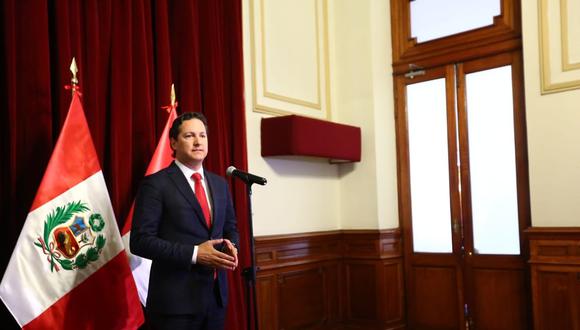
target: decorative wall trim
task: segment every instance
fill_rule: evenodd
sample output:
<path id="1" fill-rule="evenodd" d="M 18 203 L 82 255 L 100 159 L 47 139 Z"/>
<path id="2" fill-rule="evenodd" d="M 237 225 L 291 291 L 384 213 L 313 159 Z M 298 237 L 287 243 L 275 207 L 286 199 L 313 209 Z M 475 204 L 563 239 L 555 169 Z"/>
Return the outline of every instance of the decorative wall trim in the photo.
<path id="1" fill-rule="evenodd" d="M 252 92 L 254 111 L 264 113 L 278 115 L 295 114 L 319 118 L 330 118 L 329 56 L 328 35 L 327 0 L 302 1 L 290 2 L 292 6 L 303 6 L 299 17 L 291 17 L 286 21 L 277 19 L 275 25 L 268 25 L 267 21 L 274 18 L 268 15 L 284 9 L 280 3 L 276 8 L 275 3 L 262 0 L 250 0 L 250 36 L 252 67 Z M 306 23 L 313 23 L 313 28 L 307 32 L 313 34 L 301 39 L 287 40 L 287 34 L 283 31 L 292 31 L 299 27 L 306 26 Z M 311 62 L 304 62 L 304 58 L 299 59 L 299 54 L 312 54 Z M 272 67 L 288 70 L 286 75 L 270 71 Z M 285 63 L 283 65 L 269 66 L 270 61 Z M 271 77 L 275 77 L 278 82 L 277 88 L 272 84 Z M 277 44 L 272 46 L 270 40 L 276 40 Z M 279 43 L 285 41 L 287 49 Z M 268 39 L 269 34 L 275 37 Z"/>
<path id="2" fill-rule="evenodd" d="M 268 87 L 268 83 L 266 71 L 267 67 L 266 62 L 268 57 L 266 53 L 267 52 L 266 37 L 264 5 L 264 0 L 260 0 L 260 9 L 261 17 L 260 24 L 261 48 L 261 68 L 263 85 L 262 86 L 262 92 L 265 97 L 311 108 L 321 110 L 321 65 L 320 47 L 316 47 L 315 51 L 316 57 L 316 98 L 315 102 L 309 102 L 309 101 L 279 94 L 270 91 Z M 314 31 L 316 41 L 315 45 L 320 45 L 320 15 L 317 2 L 312 2 L 314 9 L 315 27 Z"/>
<path id="3" fill-rule="evenodd" d="M 560 26 L 562 33 L 562 43 L 561 41 L 562 49 L 562 55 L 563 71 L 568 71 L 580 69 L 580 59 L 575 62 L 571 62 L 570 57 L 570 48 L 571 40 L 577 40 L 575 39 L 571 39 L 569 31 L 569 23 L 568 15 L 570 12 L 568 9 L 568 0 L 561 0 L 560 5 L 560 10 L 561 22 Z M 577 36 L 580 33 L 579 31 L 575 31 Z M 576 5 L 580 5 L 580 2 L 576 1 Z M 580 6 L 575 9 L 579 10 Z M 576 10 L 571 12 L 577 12 Z"/>
<path id="4" fill-rule="evenodd" d="M 261 329 L 315 328 L 320 329 L 399 329 L 404 328 L 403 264 L 399 229 L 387 230 L 354 230 L 332 231 L 285 235 L 264 236 L 256 238 L 257 281 L 259 320 Z"/>
<path id="5" fill-rule="evenodd" d="M 530 264 L 543 264 L 566 265 L 580 265 L 580 227 L 531 227 L 525 231 L 530 240 Z"/>
<path id="6" fill-rule="evenodd" d="M 272 269 L 277 269 L 285 267 L 317 263 L 324 261 L 335 261 L 341 258 L 340 243 L 341 231 L 329 231 L 325 232 L 314 232 L 301 234 L 279 235 L 256 237 L 255 241 L 256 257 L 256 262 L 260 272 Z"/>
<path id="7" fill-rule="evenodd" d="M 538 0 L 539 22 L 539 34 L 541 78 L 541 90 L 542 94 L 552 93 L 557 92 L 580 88 L 580 59 L 571 59 L 571 54 L 574 48 L 579 55 L 577 43 L 570 35 L 580 35 L 580 24 L 575 20 L 570 20 L 569 17 L 575 17 L 576 10 L 580 8 L 580 0 L 562 0 L 558 1 L 550 0 Z"/>

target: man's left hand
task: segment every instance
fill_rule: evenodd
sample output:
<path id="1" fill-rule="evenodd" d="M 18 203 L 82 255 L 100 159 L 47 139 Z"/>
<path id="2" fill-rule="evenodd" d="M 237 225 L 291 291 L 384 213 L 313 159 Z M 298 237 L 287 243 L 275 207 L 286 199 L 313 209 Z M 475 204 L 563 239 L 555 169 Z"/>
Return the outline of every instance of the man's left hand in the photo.
<path id="1" fill-rule="evenodd" d="M 223 252 L 233 257 L 234 257 L 235 268 L 238 264 L 238 251 L 235 245 L 228 239 L 224 239 L 224 248 Z"/>

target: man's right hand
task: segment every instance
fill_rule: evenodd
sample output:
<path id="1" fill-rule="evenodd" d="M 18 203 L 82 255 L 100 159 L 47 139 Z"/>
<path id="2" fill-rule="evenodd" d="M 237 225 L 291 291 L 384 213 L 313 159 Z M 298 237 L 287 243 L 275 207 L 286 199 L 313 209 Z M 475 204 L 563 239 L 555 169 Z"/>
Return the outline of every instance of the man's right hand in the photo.
<path id="1" fill-rule="evenodd" d="M 223 244 L 224 239 L 213 239 L 215 240 L 210 240 L 203 243 L 198 246 L 197 259 L 196 263 L 212 267 L 225 269 L 232 270 L 236 268 L 235 258 L 232 256 L 219 251 L 214 248 L 215 245 Z"/>

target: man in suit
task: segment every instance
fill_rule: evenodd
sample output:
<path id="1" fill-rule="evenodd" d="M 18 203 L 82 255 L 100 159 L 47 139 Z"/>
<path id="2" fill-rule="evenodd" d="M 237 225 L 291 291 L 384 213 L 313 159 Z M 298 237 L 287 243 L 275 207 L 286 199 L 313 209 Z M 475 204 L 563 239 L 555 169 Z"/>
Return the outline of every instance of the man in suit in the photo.
<path id="1" fill-rule="evenodd" d="M 145 178 L 139 189 L 136 199 L 130 241 L 131 252 L 152 261 L 147 302 L 147 323 L 154 329 L 223 329 L 227 302 L 227 279 L 225 270 L 234 270 L 238 263 L 236 247 L 239 239 L 231 196 L 225 179 L 203 169 L 203 163 L 208 151 L 207 122 L 202 113 L 187 112 L 175 119 L 170 130 L 170 145 L 174 152 L 175 161 L 166 168 Z"/>

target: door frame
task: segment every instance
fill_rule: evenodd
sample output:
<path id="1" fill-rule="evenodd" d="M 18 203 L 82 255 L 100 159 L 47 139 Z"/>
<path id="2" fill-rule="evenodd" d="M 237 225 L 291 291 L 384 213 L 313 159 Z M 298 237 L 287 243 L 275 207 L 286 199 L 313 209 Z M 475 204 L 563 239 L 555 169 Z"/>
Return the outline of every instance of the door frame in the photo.
<path id="1" fill-rule="evenodd" d="M 518 50 L 456 64 L 451 64 L 426 70 L 424 75 L 410 77 L 398 74 L 394 78 L 396 134 L 400 225 L 402 230 L 404 251 L 405 279 L 408 325 L 414 329 L 421 329 L 421 321 L 429 322 L 431 315 L 419 315 L 417 310 L 421 305 L 416 298 L 422 294 L 417 292 L 419 274 L 431 274 L 435 277 L 441 276 L 444 283 L 447 275 L 455 278 L 455 293 L 451 293 L 451 281 L 440 286 L 446 289 L 447 295 L 457 294 L 455 297 L 447 297 L 445 301 L 453 300 L 456 305 L 454 310 L 442 311 L 442 315 L 454 319 L 455 324 L 447 323 L 448 328 L 465 329 L 475 321 L 486 322 L 472 313 L 477 309 L 482 313 L 483 303 L 478 305 L 477 288 L 474 279 L 480 271 L 490 270 L 499 277 L 509 273 L 510 280 L 523 287 L 525 322 L 531 325 L 528 268 L 526 263 L 529 253 L 523 231 L 530 226 L 529 190 L 523 85 L 522 53 Z M 469 178 L 469 157 L 465 99 L 465 74 L 497 67 L 511 64 L 512 72 L 514 129 L 520 248 L 520 255 L 516 256 L 478 255 L 473 253 L 471 204 Z M 413 248 L 410 179 L 409 143 L 407 131 L 406 86 L 411 84 L 445 77 L 446 86 L 447 130 L 449 173 L 449 186 L 453 253 L 448 254 L 444 253 L 414 253 Z M 517 272 L 515 277 L 510 272 Z M 500 270 L 506 272 L 498 275 Z"/>

